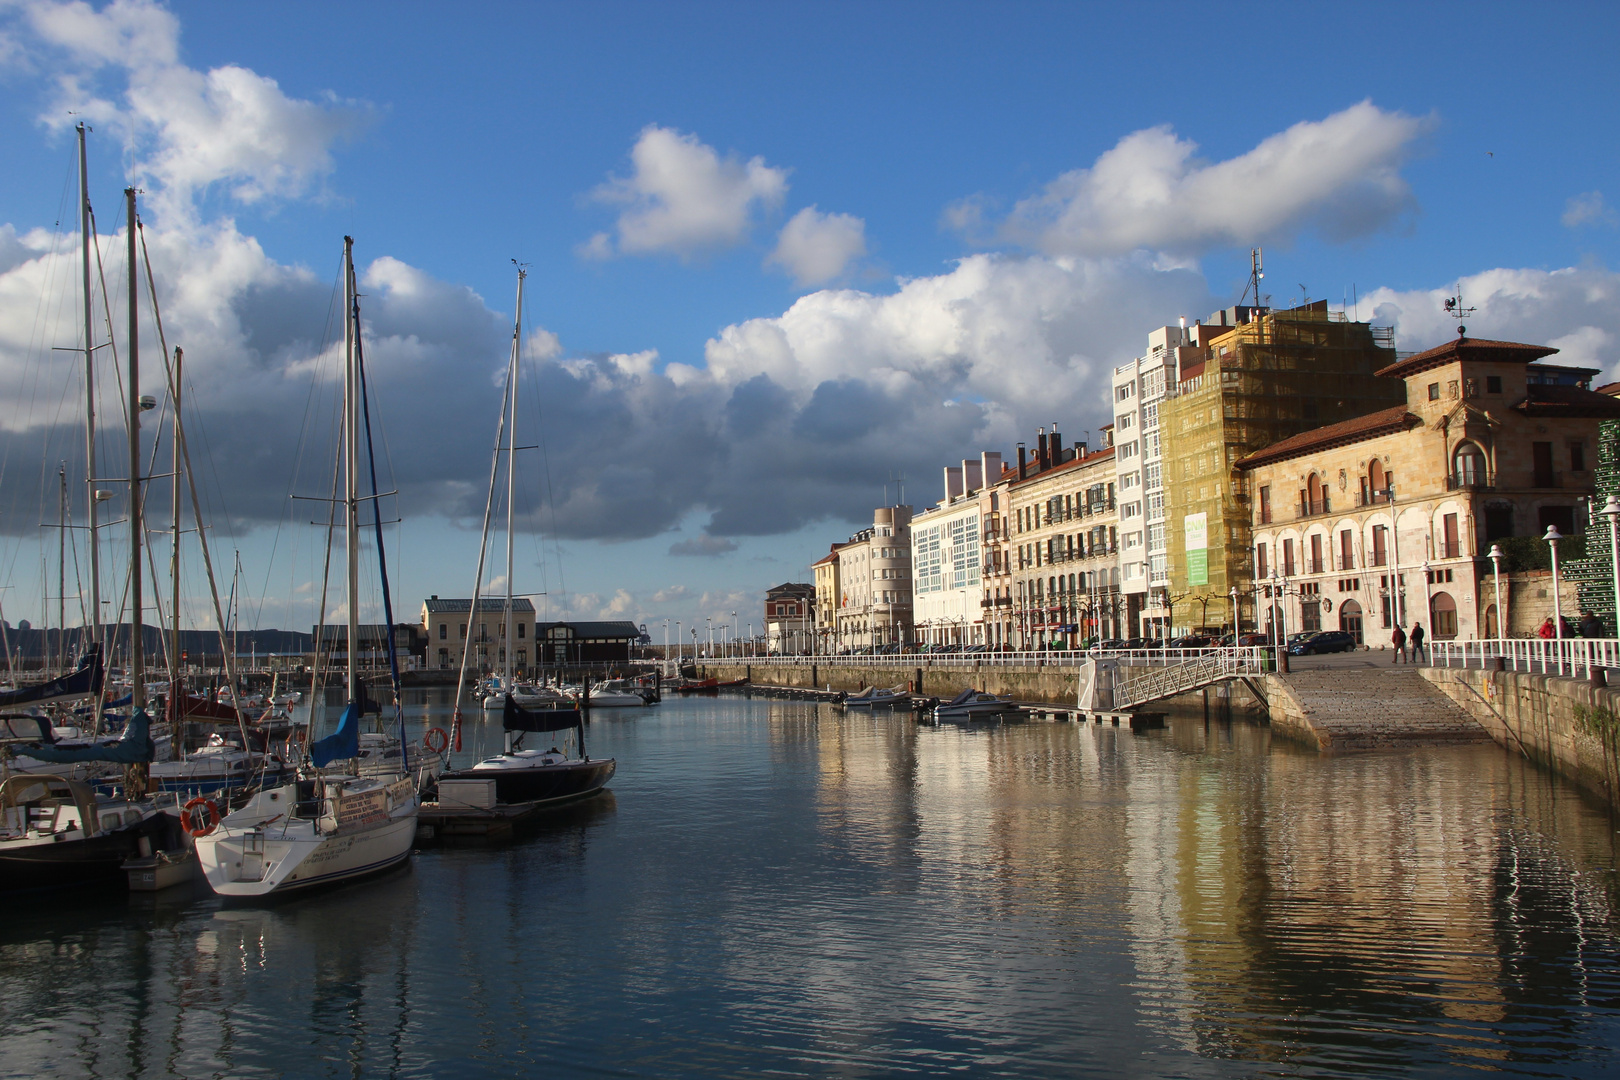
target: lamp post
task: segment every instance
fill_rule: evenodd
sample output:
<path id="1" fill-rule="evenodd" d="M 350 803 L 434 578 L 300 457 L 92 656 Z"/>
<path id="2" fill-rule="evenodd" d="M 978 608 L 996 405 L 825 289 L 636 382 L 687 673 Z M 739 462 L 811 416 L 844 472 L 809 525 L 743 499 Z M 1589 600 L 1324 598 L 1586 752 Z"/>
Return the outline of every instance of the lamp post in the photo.
<path id="1" fill-rule="evenodd" d="M 1404 607 L 1404 589 L 1400 573 L 1400 559 L 1398 525 L 1398 511 L 1396 507 L 1396 492 L 1392 482 L 1384 490 L 1390 510 L 1393 564 L 1392 575 L 1392 591 L 1394 595 L 1395 621 L 1397 627 L 1404 627 L 1406 623 Z"/>
<path id="2" fill-rule="evenodd" d="M 1611 537 L 1611 557 L 1615 604 L 1615 618 L 1616 636 L 1620 638 L 1620 497 L 1610 495 L 1600 513 L 1608 519 Z"/>
<path id="3" fill-rule="evenodd" d="M 1429 562 L 1425 559 L 1422 568 L 1424 579 L 1425 602 L 1424 607 L 1424 619 L 1429 622 L 1428 633 L 1432 639 L 1435 630 L 1433 623 L 1431 578 L 1432 572 Z"/>
<path id="4" fill-rule="evenodd" d="M 730 613 L 733 621 L 731 640 L 735 641 L 740 640 L 740 625 L 738 619 L 738 614 L 735 610 Z"/>
<path id="5" fill-rule="evenodd" d="M 1504 555 L 1498 544 L 1493 543 L 1488 554 L 1493 566 L 1493 572 L 1495 595 L 1496 625 L 1496 637 L 1499 643 L 1504 636 L 1503 629 L 1503 622 L 1504 614 L 1501 601 L 1500 576 L 1500 563 Z"/>
<path id="6" fill-rule="evenodd" d="M 677 652 L 676 655 L 677 675 L 681 659 L 682 649 L 682 642 L 680 630 L 681 626 L 681 622 L 676 619 L 675 626 L 675 640 Z"/>
<path id="7" fill-rule="evenodd" d="M 1234 644 L 1241 633 L 1241 624 L 1239 604 L 1238 588 L 1234 585 L 1229 588 L 1228 596 L 1231 607 Z"/>
<path id="8" fill-rule="evenodd" d="M 1554 621 L 1555 639 L 1561 641 L 1563 637 L 1563 622 L 1561 612 L 1561 601 L 1559 583 L 1558 544 L 1562 537 L 1555 525 L 1549 524 L 1543 539 L 1549 544 L 1551 555 L 1552 578 L 1554 609 Z"/>
<path id="9" fill-rule="evenodd" d="M 1283 589 L 1287 580 L 1280 578 L 1274 569 L 1271 579 L 1273 600 L 1277 617 L 1277 627 L 1276 644 L 1277 662 L 1276 667 L 1279 673 L 1289 673 L 1287 648 L 1286 613 L 1283 597 Z"/>
<path id="10" fill-rule="evenodd" d="M 668 645 L 669 647 L 669 640 L 670 620 L 666 619 L 664 622 L 664 639 L 662 659 L 667 662 L 669 658 Z"/>

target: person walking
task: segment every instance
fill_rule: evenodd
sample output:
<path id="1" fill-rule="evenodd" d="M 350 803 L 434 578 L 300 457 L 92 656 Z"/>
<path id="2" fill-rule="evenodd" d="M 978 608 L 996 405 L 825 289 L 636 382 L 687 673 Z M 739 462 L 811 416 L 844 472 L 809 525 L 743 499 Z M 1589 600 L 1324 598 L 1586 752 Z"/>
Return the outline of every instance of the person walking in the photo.
<path id="1" fill-rule="evenodd" d="M 1552 619 L 1549 615 L 1544 621 L 1538 629 L 1537 636 L 1543 640 L 1551 640 L 1555 638 L 1557 633 Z"/>
<path id="2" fill-rule="evenodd" d="M 1403 629 L 1398 624 L 1394 629 L 1391 636 L 1391 643 L 1393 651 L 1392 664 L 1397 664 L 1404 661 L 1406 656 L 1405 650 L 1407 638 Z"/>
<path id="3" fill-rule="evenodd" d="M 1582 616 L 1579 623 L 1579 632 L 1582 637 L 1592 639 L 1603 637 L 1603 623 L 1590 610 L 1582 611 Z"/>
<path id="4" fill-rule="evenodd" d="M 1411 655 L 1411 663 L 1418 663 L 1421 657 L 1423 662 L 1428 663 L 1428 657 L 1424 650 L 1425 631 L 1420 623 L 1415 623 L 1410 633 Z"/>

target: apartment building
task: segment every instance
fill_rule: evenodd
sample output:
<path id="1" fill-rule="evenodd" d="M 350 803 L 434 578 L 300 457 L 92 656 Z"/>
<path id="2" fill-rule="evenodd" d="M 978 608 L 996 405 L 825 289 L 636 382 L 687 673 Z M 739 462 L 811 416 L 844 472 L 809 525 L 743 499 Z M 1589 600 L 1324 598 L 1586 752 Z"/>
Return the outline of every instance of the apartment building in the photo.
<path id="1" fill-rule="evenodd" d="M 471 646 L 470 666 L 477 668 L 505 665 L 506 659 L 506 600 L 499 598 L 480 598 L 475 617 L 470 598 L 442 599 L 435 594 L 423 602 L 421 625 L 427 637 L 426 664 L 430 667 L 447 669 L 460 666 L 464 647 Z M 512 601 L 513 643 L 513 665 L 524 669 L 534 655 L 536 611 L 531 600 L 515 597 Z"/>
<path id="2" fill-rule="evenodd" d="M 876 508 L 872 526 L 857 533 L 837 548 L 839 596 L 834 628 L 840 649 L 912 643 L 913 637 L 911 545 L 910 526 L 913 510 L 908 504 Z"/>
<path id="3" fill-rule="evenodd" d="M 1015 644 L 1022 648 L 1074 648 L 1090 637 L 1121 637 L 1127 611 L 1121 592 L 1116 444 L 1108 445 L 1113 429 L 1103 428 L 1104 445 L 1094 449 L 1082 442 L 1066 448 L 1056 428 L 1039 431 L 1033 459 L 1020 444 L 1015 472 L 1008 485 L 1010 578 L 1007 588 Z"/>
<path id="4" fill-rule="evenodd" d="M 811 652 L 812 636 L 815 624 L 814 611 L 816 588 L 813 584 L 789 582 L 773 587 L 767 591 L 762 609 L 769 650 L 776 652 L 797 654 Z"/>
<path id="5" fill-rule="evenodd" d="M 1249 569 L 1258 587 L 1254 608 L 1260 628 L 1283 622 L 1288 632 L 1338 627 L 1381 645 L 1393 627 L 1422 623 L 1433 640 L 1494 637 L 1499 619 L 1513 626 L 1513 612 L 1497 612 L 1488 552 L 1493 542 L 1512 537 L 1538 537 L 1552 524 L 1566 537 L 1584 531 L 1589 516 L 1583 503 L 1594 489 L 1599 423 L 1620 417 L 1620 400 L 1588 389 L 1595 370 L 1535 363 L 1557 351 L 1547 346 L 1461 338 L 1381 368 L 1379 377 L 1401 380 L 1406 399 L 1403 404 L 1297 434 L 1240 459 L 1236 466 L 1251 494 L 1253 541 Z"/>
<path id="6" fill-rule="evenodd" d="M 977 460 L 966 459 L 958 466 L 944 466 L 941 502 L 917 514 L 911 521 L 913 619 L 918 644 L 985 644 L 988 640 L 987 625 L 992 609 L 984 604 L 985 533 L 999 519 L 1004 493 L 999 486 L 1003 470 L 1000 452 L 983 452 Z"/>

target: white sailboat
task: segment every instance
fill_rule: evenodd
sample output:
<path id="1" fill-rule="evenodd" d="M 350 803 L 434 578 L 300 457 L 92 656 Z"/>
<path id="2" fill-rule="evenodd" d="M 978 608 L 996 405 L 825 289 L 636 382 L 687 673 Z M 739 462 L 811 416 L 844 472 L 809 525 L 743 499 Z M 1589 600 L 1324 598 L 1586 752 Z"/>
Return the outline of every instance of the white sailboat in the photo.
<path id="1" fill-rule="evenodd" d="M 359 769 L 362 689 L 359 672 L 359 444 L 362 402 L 360 324 L 352 257 L 352 239 L 345 237 L 344 260 L 346 350 L 343 429 L 344 494 L 347 565 L 347 703 L 335 733 L 310 745 L 311 767 L 296 781 L 259 791 L 241 808 L 219 819 L 201 822 L 196 844 L 205 875 L 214 892 L 232 898 L 261 898 L 354 879 L 401 865 L 409 856 L 417 827 L 418 793 L 402 752 L 399 772 L 380 774 Z"/>

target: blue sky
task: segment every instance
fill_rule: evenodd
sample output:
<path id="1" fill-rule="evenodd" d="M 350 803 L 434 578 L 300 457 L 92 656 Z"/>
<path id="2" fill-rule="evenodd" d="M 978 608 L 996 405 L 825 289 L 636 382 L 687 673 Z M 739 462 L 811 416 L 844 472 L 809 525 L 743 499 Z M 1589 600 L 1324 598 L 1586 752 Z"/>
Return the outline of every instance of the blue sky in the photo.
<path id="1" fill-rule="evenodd" d="M 138 179 L 172 341 L 185 345 L 212 458 L 216 542 L 242 548 L 250 621 L 298 627 L 314 620 L 314 545 L 284 496 L 315 483 L 311 380 L 343 233 L 355 235 L 399 501 L 396 607 L 470 590 L 482 493 L 513 296 L 512 258 L 528 262 L 532 385 L 556 498 L 534 521 L 563 532 L 561 582 L 549 537 L 544 581 L 552 611 L 648 621 L 755 614 L 765 586 L 808 577 L 807 563 L 849 532 L 900 472 L 915 504 L 931 498 L 941 464 L 1011 444 L 1052 420 L 1075 437 L 1104 421 L 1106 368 L 1131 356 L 1152 327 L 1236 301 L 1252 244 L 1264 244 L 1272 300 L 1361 297 L 1360 315 L 1395 324 L 1402 348 L 1423 348 L 1451 332 L 1437 300 L 1462 280 L 1476 334 L 1559 343 L 1565 359 L 1616 368 L 1616 20 L 1612 6 L 1507 7 L 992 4 L 201 5 L 0 3 L 0 305 L 0 390 L 7 402 L 1 569 L 8 618 L 39 611 L 43 461 L 73 458 L 73 359 L 72 272 L 49 253 L 71 208 L 71 108 L 92 119 L 92 195 L 104 236 L 118 229 L 119 189 Z M 541 588 L 536 541 L 520 542 L 519 590 Z"/>

